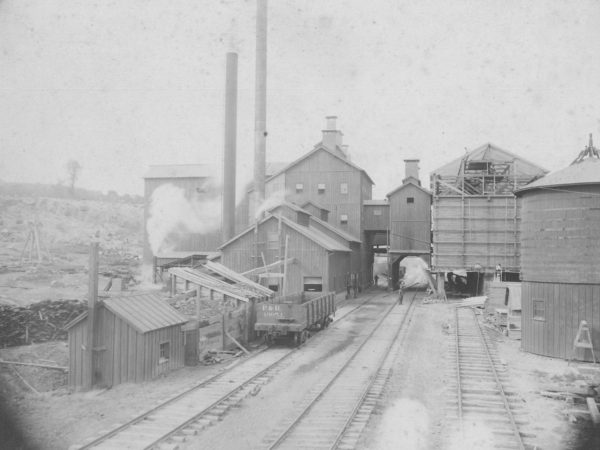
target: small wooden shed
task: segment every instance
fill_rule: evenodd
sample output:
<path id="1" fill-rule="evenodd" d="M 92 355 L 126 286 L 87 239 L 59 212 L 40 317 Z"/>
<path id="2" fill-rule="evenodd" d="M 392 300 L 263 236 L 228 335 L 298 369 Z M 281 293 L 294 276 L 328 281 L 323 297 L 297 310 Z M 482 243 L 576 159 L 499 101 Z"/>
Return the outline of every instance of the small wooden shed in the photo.
<path id="1" fill-rule="evenodd" d="M 181 326 L 188 320 L 156 294 L 146 294 L 106 298 L 98 302 L 93 350 L 93 387 L 110 387 L 125 382 L 139 382 L 148 380 L 184 365 L 184 340 Z M 86 311 L 65 326 L 68 332 L 69 358 L 69 386 L 76 389 L 83 387 L 90 374 L 84 362 L 88 322 Z"/>

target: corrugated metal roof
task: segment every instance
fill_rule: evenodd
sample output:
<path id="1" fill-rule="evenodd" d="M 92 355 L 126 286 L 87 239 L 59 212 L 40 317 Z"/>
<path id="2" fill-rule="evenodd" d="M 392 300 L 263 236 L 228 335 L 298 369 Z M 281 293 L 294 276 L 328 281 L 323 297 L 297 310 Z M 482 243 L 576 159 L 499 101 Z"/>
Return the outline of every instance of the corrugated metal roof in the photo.
<path id="1" fill-rule="evenodd" d="M 248 302 L 250 298 L 255 298 L 259 296 L 255 291 L 246 288 L 240 285 L 234 285 L 225 282 L 212 276 L 190 268 L 179 267 L 169 269 L 169 273 L 195 284 L 220 293 L 244 302 Z"/>
<path id="2" fill-rule="evenodd" d="M 100 307 L 105 307 L 114 314 L 125 321 L 140 333 L 144 333 L 155 330 L 184 323 L 189 320 L 179 313 L 157 294 L 147 293 L 141 294 L 133 294 L 125 296 L 106 298 L 99 302 Z M 89 312 L 85 311 L 66 325 L 65 324 L 64 329 L 68 330 L 87 317 Z"/>
<path id="3" fill-rule="evenodd" d="M 124 320 L 139 332 L 143 333 L 167 327 L 183 324 L 189 320 L 173 308 L 157 294 L 147 293 L 127 296 L 108 298 L 104 299 L 102 303 L 109 310 Z"/>
<path id="4" fill-rule="evenodd" d="M 594 158 L 589 158 L 571 165 L 565 168 L 549 174 L 519 189 L 516 193 L 520 193 L 524 191 L 533 189 L 560 186 L 578 185 L 591 184 L 600 184 L 600 159 Z"/>
<path id="5" fill-rule="evenodd" d="M 214 178 L 216 173 L 216 168 L 214 166 L 207 164 L 184 164 L 180 165 L 151 165 L 144 176 L 145 179 L 166 178 Z"/>
<path id="6" fill-rule="evenodd" d="M 529 161 L 509 151 L 503 149 L 491 143 L 487 143 L 448 163 L 433 171 L 432 174 L 444 176 L 457 176 L 463 160 L 467 157 L 471 161 L 477 161 L 482 160 L 500 163 L 512 161 L 516 161 L 516 172 L 517 176 L 531 176 L 533 177 L 542 175 L 549 172 L 540 166 Z"/>
<path id="7" fill-rule="evenodd" d="M 204 267 L 234 282 L 235 284 L 254 291 L 268 297 L 272 297 L 275 293 L 273 291 L 257 283 L 227 267 L 219 263 L 207 261 Z"/>
<path id="8" fill-rule="evenodd" d="M 341 244 L 332 238 L 311 226 L 306 227 L 298 224 L 282 216 L 282 220 L 286 225 L 302 234 L 324 248 L 329 251 L 351 252 L 350 248 Z"/>

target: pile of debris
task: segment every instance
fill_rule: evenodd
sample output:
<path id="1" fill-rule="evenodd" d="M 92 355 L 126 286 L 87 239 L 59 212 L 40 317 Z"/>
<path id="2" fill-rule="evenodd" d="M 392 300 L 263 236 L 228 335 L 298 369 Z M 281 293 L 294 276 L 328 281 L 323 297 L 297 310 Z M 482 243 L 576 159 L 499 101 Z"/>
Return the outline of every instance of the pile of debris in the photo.
<path id="1" fill-rule="evenodd" d="M 47 300 L 24 307 L 8 305 L 0 305 L 0 347 L 6 347 L 17 346 L 37 342 L 44 342 L 56 340 L 66 340 L 67 334 L 63 327 L 71 320 L 86 310 L 87 305 L 79 300 L 63 300 L 55 301 Z"/>
<path id="2" fill-rule="evenodd" d="M 212 365 L 231 360 L 238 357 L 244 353 L 241 351 L 224 351 L 210 350 L 205 353 L 202 359 L 202 364 L 207 365 Z"/>

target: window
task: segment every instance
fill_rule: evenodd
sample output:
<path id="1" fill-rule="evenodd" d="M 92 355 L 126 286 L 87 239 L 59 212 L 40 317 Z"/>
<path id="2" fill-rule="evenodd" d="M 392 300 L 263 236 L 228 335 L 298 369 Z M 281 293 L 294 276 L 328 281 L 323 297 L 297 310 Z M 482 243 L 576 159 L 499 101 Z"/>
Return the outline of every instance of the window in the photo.
<path id="1" fill-rule="evenodd" d="M 296 192 L 298 193 L 303 191 L 303 184 L 301 183 L 297 183 L 296 186 Z"/>
<path id="2" fill-rule="evenodd" d="M 414 203 L 414 197 L 407 197 L 407 203 Z"/>
<path id="3" fill-rule="evenodd" d="M 278 232 L 268 232 L 267 235 L 267 250 L 277 250 L 279 247 L 279 236 Z"/>
<path id="4" fill-rule="evenodd" d="M 348 194 L 348 183 L 341 183 L 340 186 L 340 193 L 343 194 Z"/>
<path id="5" fill-rule="evenodd" d="M 380 209 L 377 209 L 373 210 L 373 215 L 376 216 L 380 216 L 382 215 L 382 211 Z"/>
<path id="6" fill-rule="evenodd" d="M 347 224 L 348 222 L 348 216 L 346 214 L 342 214 L 341 216 L 340 214 L 340 222 L 343 224 Z"/>
<path id="7" fill-rule="evenodd" d="M 319 183 L 318 186 L 318 193 L 321 194 L 325 193 L 325 184 L 323 183 Z"/>
<path id="8" fill-rule="evenodd" d="M 170 344 L 169 342 L 165 342 L 160 344 L 159 361 L 159 363 L 165 363 L 169 361 L 170 353 Z"/>
<path id="9" fill-rule="evenodd" d="M 545 319 L 545 301 L 540 299 L 533 299 L 533 319 L 536 320 L 544 321 Z"/>
<path id="10" fill-rule="evenodd" d="M 303 290 L 305 291 L 316 292 L 321 292 L 322 290 L 322 277 L 310 277 L 306 276 L 308 277 L 304 277 L 304 286 Z"/>

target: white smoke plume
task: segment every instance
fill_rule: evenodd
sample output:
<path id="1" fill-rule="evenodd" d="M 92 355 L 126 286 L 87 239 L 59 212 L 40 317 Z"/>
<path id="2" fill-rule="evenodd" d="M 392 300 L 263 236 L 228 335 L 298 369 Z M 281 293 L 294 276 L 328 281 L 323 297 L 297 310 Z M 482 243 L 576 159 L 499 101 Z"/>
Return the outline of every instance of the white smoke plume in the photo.
<path id="1" fill-rule="evenodd" d="M 221 198 L 217 196 L 206 199 L 196 198 L 190 199 L 186 198 L 185 190 L 172 184 L 164 184 L 155 189 L 152 194 L 147 225 L 148 238 L 151 249 L 154 254 L 171 249 L 175 244 L 177 236 L 183 233 L 206 233 L 217 230 L 221 227 Z"/>
<path id="2" fill-rule="evenodd" d="M 259 219 L 263 212 L 267 211 L 272 208 L 278 206 L 284 202 L 286 197 L 286 190 L 281 190 L 273 193 L 259 205 L 255 212 L 255 219 Z"/>

